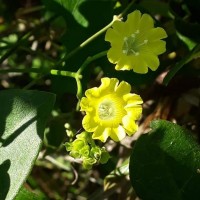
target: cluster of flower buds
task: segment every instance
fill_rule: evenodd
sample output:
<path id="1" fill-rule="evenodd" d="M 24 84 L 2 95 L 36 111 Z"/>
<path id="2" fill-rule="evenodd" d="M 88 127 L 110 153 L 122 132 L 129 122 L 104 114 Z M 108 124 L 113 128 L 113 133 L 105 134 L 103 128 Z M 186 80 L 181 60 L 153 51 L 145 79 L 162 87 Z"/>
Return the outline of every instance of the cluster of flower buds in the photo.
<path id="1" fill-rule="evenodd" d="M 69 151 L 71 156 L 76 159 L 80 159 L 82 161 L 83 165 L 84 168 L 89 169 L 95 164 L 101 163 L 102 164 L 106 163 L 110 157 L 109 154 L 104 147 L 99 147 L 99 146 L 95 144 L 94 140 L 92 138 L 92 134 L 84 131 L 84 132 L 81 133 L 77 135 L 75 140 L 71 142 L 67 142 L 66 145 L 65 143 L 67 151 Z"/>

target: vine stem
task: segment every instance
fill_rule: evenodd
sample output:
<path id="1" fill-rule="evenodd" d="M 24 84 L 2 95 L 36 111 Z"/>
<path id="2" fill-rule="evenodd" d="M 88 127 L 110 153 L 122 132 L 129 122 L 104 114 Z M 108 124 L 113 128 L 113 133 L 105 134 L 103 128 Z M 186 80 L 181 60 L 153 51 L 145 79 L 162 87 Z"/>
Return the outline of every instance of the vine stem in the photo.
<path id="1" fill-rule="evenodd" d="M 113 23 L 117 20 L 121 20 L 122 18 L 127 12 L 130 8 L 135 2 L 135 0 L 132 1 L 132 2 L 128 4 L 128 5 L 119 15 L 115 15 L 113 16 L 113 20 L 108 24 L 100 30 L 87 39 L 77 47 L 68 54 L 62 59 L 61 60 L 59 63 L 59 64 L 68 59 L 78 52 L 78 51 L 84 47 L 89 43 L 99 36 L 103 33 L 109 28 L 111 27 Z"/>
<path id="2" fill-rule="evenodd" d="M 122 18 L 128 11 L 135 2 L 137 0 L 132 0 L 132 2 L 130 2 L 127 6 L 118 16 L 118 18 Z"/>
<path id="3" fill-rule="evenodd" d="M 107 50 L 105 51 L 101 51 L 103 52 L 98 53 L 93 56 L 88 57 L 81 66 L 77 72 L 79 74 L 81 74 L 84 69 L 85 69 L 87 65 L 93 61 L 98 59 L 106 55 L 107 55 Z"/>
<path id="4" fill-rule="evenodd" d="M 70 169 L 60 162 L 56 160 L 56 159 L 51 156 L 47 155 L 48 156 L 45 156 L 46 161 L 47 160 L 56 166 L 66 171 L 70 171 Z"/>
<path id="5" fill-rule="evenodd" d="M 82 95 L 82 85 L 80 80 L 82 77 L 82 75 L 81 75 L 83 71 L 86 67 L 87 65 L 88 67 L 88 64 L 95 60 L 104 56 L 107 54 L 107 50 L 102 52 L 101 52 L 91 57 L 88 57 L 85 61 L 81 66 L 77 72 L 76 71 L 76 76 L 75 80 L 76 78 L 77 88 L 77 93 L 76 95 L 78 99 L 81 99 Z M 79 104 L 78 102 L 76 109 L 77 110 L 79 110 Z"/>
<path id="6" fill-rule="evenodd" d="M 6 69 L 0 70 L 0 73 L 8 73 L 12 72 L 21 73 L 41 73 L 41 75 L 38 79 L 33 81 L 23 88 L 29 89 L 27 88 L 29 88 L 33 85 L 40 79 L 44 77 L 45 75 L 49 74 L 54 75 L 58 75 L 71 77 L 75 79 L 77 83 L 77 98 L 80 98 L 82 95 L 82 88 L 81 81 L 80 81 L 82 77 L 81 73 L 86 67 L 89 63 L 107 54 L 107 51 L 103 51 L 91 57 L 88 57 L 78 70 L 77 72 L 64 71 L 64 70 L 51 69 L 50 71 L 36 68 L 26 69 Z M 132 1 L 132 2 L 128 4 L 126 8 L 118 15 L 114 15 L 112 21 L 100 30 L 87 39 L 58 62 L 57 65 L 58 66 L 63 62 L 70 58 L 71 57 L 84 47 L 103 33 L 109 28 L 111 27 L 115 20 L 121 20 L 122 18 L 127 12 L 130 8 L 135 2 L 135 0 Z M 37 31 L 38 27 L 41 27 L 51 21 L 55 20 L 58 16 L 53 16 L 53 17 L 36 27 L 31 31 L 22 36 L 16 44 L 3 55 L 0 59 L 0 63 L 1 63 L 11 55 L 24 41 L 30 37 L 30 35 Z"/>
<path id="7" fill-rule="evenodd" d="M 62 59 L 60 60 L 59 64 L 60 64 L 65 61 L 67 60 L 75 54 L 81 49 L 84 47 L 99 36 L 103 33 L 110 27 L 111 27 L 114 21 L 119 20 L 121 19 L 117 17 L 119 16 L 114 16 L 112 21 L 107 25 L 97 32 L 83 42 L 77 47 L 68 54 Z"/>
<path id="8" fill-rule="evenodd" d="M 51 75 L 58 75 L 71 77 L 77 79 L 75 78 L 80 78 L 78 79 L 82 78 L 82 75 L 78 74 L 77 72 L 73 72 L 62 70 L 60 70 L 52 69 L 50 72 Z"/>

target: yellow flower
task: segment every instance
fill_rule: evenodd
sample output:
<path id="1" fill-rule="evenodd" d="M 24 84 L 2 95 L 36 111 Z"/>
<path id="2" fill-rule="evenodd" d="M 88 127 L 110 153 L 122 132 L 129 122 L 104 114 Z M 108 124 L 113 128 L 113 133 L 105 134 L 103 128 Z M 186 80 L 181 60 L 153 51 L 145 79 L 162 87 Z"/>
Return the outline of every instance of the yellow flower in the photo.
<path id="1" fill-rule="evenodd" d="M 115 69 L 118 70 L 129 70 L 133 69 L 134 72 L 143 74 L 148 72 L 148 67 L 154 71 L 158 68 L 159 64 L 158 56 L 166 51 L 166 45 L 165 41 L 161 40 L 162 39 L 168 37 L 164 29 L 159 27 L 154 28 L 154 22 L 151 16 L 147 14 L 141 15 L 140 11 L 136 10 L 128 15 L 126 22 L 119 21 L 115 21 L 112 26 L 113 27 L 108 29 L 105 36 L 105 40 L 111 42 L 111 47 L 107 55 L 108 59 L 111 63 L 116 64 Z"/>
<path id="2" fill-rule="evenodd" d="M 85 95 L 87 96 L 82 98 L 80 104 L 81 110 L 86 112 L 82 122 L 84 129 L 88 132 L 94 132 L 92 136 L 93 139 L 98 139 L 105 142 L 109 136 L 115 141 L 120 141 L 126 136 L 126 132 L 130 137 L 138 129 L 138 125 L 134 122 L 140 118 L 142 111 L 142 107 L 141 105 L 143 102 L 140 96 L 132 93 L 130 93 L 132 87 L 127 82 L 123 81 L 119 83 L 118 79 L 114 78 L 101 78 L 101 84 L 99 88 L 96 87 L 86 90 Z"/>

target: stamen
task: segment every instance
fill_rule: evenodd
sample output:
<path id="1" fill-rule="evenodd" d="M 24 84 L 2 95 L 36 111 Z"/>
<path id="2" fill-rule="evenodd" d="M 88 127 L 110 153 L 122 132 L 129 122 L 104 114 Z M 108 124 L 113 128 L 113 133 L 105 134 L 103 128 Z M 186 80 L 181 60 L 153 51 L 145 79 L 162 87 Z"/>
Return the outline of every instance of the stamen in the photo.
<path id="1" fill-rule="evenodd" d="M 138 35 L 140 31 L 138 30 L 136 30 L 135 33 L 132 34 L 128 37 L 124 37 L 124 42 L 122 47 L 122 51 L 126 56 L 133 55 L 137 56 L 139 55 L 140 47 L 148 43 L 148 41 L 146 38 L 141 44 L 138 40 Z"/>
<path id="2" fill-rule="evenodd" d="M 113 105 L 114 106 L 112 102 L 110 102 L 104 101 L 106 102 L 102 102 L 99 106 L 98 111 L 99 118 L 102 120 L 107 120 L 112 118 L 115 112 L 114 109 Z"/>
<path id="3" fill-rule="evenodd" d="M 142 46 L 146 44 L 147 44 L 148 40 L 144 40 L 144 42 L 136 46 L 138 47 Z"/>

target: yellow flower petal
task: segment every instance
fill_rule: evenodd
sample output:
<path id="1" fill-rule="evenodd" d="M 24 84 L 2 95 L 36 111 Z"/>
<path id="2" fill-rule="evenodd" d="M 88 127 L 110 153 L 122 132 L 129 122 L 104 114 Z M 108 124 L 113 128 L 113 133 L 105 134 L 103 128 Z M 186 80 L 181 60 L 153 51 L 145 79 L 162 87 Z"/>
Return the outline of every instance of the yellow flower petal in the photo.
<path id="1" fill-rule="evenodd" d="M 126 55 L 122 55 L 120 58 L 120 59 L 115 67 L 116 70 L 125 70 L 130 69 L 131 65 L 130 64 L 130 59 L 128 63 L 127 61 L 127 56 Z"/>
<path id="2" fill-rule="evenodd" d="M 122 120 L 122 123 L 129 136 L 133 134 L 138 130 L 138 126 L 135 122 L 133 118 L 132 120 L 132 118 L 128 116 L 124 116 Z"/>
<path id="3" fill-rule="evenodd" d="M 128 70 L 133 69 L 131 63 L 129 59 L 129 62 L 125 56 L 122 56 L 124 57 L 120 57 L 122 58 L 118 61 L 116 66 L 115 67 L 116 70 Z"/>
<path id="4" fill-rule="evenodd" d="M 98 88 L 94 87 L 95 88 L 89 89 L 85 92 L 86 97 L 89 98 L 99 97 L 100 94 Z"/>
<path id="5" fill-rule="evenodd" d="M 131 89 L 131 88 L 130 84 L 126 83 L 128 82 L 122 81 L 118 86 L 116 89 L 116 93 L 118 93 L 118 95 L 122 96 L 128 93 L 130 93 Z"/>
<path id="6" fill-rule="evenodd" d="M 129 93 L 131 94 L 127 94 L 123 96 L 123 98 L 127 103 L 128 104 L 124 107 L 127 108 L 140 104 L 144 103 L 143 102 L 140 96 L 135 94 L 133 94 Z"/>
<path id="7" fill-rule="evenodd" d="M 138 105 L 136 106 L 130 107 L 126 108 L 126 109 L 128 116 L 134 120 L 140 119 L 138 118 L 141 116 L 142 112 L 142 107 Z"/>
<path id="8" fill-rule="evenodd" d="M 99 88 L 100 93 L 102 90 L 107 88 L 110 84 L 111 79 L 106 77 L 101 79 L 101 84 Z M 101 90 L 101 91 L 100 92 L 100 90 Z"/>
<path id="9" fill-rule="evenodd" d="M 118 62 L 116 66 L 115 67 L 116 70 L 128 70 L 133 69 L 134 72 L 141 73 L 146 73 L 148 72 L 148 68 L 146 63 L 144 61 L 140 56 L 131 56 L 131 57 L 128 61 L 127 59 L 124 55 Z"/>
<path id="10" fill-rule="evenodd" d="M 147 45 L 149 50 L 154 53 L 154 54 L 159 55 L 165 52 L 166 50 L 166 42 L 161 40 L 157 40 L 159 41 L 149 42 Z"/>
<path id="11" fill-rule="evenodd" d="M 122 45 L 123 43 L 123 37 L 117 32 L 112 28 L 109 28 L 106 33 L 105 37 L 105 41 L 112 41 L 112 46 L 114 44 L 118 44 Z M 121 43 L 118 42 L 122 41 L 121 42 Z"/>
<path id="12" fill-rule="evenodd" d="M 126 133 L 123 127 L 121 126 L 117 127 L 119 128 L 114 128 L 110 129 L 109 136 L 110 134 L 111 139 L 112 139 L 117 142 L 118 141 L 123 140 L 126 135 Z"/>
<path id="13" fill-rule="evenodd" d="M 131 25 L 130 26 L 130 31 L 133 33 L 139 29 L 139 25 L 141 16 L 141 12 L 138 10 L 137 10 L 129 14 L 128 15 L 127 20 L 127 24 Z"/>
<path id="14" fill-rule="evenodd" d="M 89 115 L 85 115 L 82 122 L 83 127 L 86 131 L 91 132 L 95 131 L 96 130 L 98 125 L 94 120 L 92 116 L 88 114 Z"/>
<path id="15" fill-rule="evenodd" d="M 118 50 L 120 49 L 115 48 L 111 48 L 108 52 L 107 54 L 108 58 L 109 61 L 114 64 L 118 62 L 120 58 L 120 53 L 122 53 Z"/>
<path id="16" fill-rule="evenodd" d="M 148 31 L 147 38 L 148 40 L 152 42 L 152 41 L 156 40 L 159 40 L 167 37 L 167 35 L 164 29 L 159 27 L 155 28 L 154 28 Z"/>
<path id="17" fill-rule="evenodd" d="M 153 19 L 150 15 L 146 14 L 143 14 L 141 18 L 139 28 L 140 32 L 144 32 L 154 27 L 154 23 Z"/>
<path id="18" fill-rule="evenodd" d="M 156 55 L 148 53 L 149 54 L 145 53 L 147 54 L 144 54 L 144 58 L 147 65 L 151 70 L 155 71 L 158 67 L 160 63 L 158 57 Z"/>
<path id="19" fill-rule="evenodd" d="M 123 37 L 127 35 L 128 33 L 128 29 L 127 31 L 126 26 L 124 22 L 120 21 L 115 21 L 112 26 L 113 28 L 117 33 Z"/>
<path id="20" fill-rule="evenodd" d="M 106 142 L 107 139 L 109 135 L 109 128 L 104 129 L 106 128 L 99 126 L 98 127 L 94 133 L 93 132 L 92 138 L 95 139 L 101 140 L 102 142 Z"/>
<path id="21" fill-rule="evenodd" d="M 81 107 L 81 111 L 90 109 L 91 111 L 91 108 L 89 106 L 89 102 L 87 98 L 85 97 L 84 96 L 81 100 L 80 105 Z"/>
<path id="22" fill-rule="evenodd" d="M 134 59 L 132 59 L 132 65 L 133 71 L 137 73 L 144 74 L 148 72 L 148 68 L 147 65 L 143 59 L 142 60 L 140 56 L 136 56 L 138 57 L 134 57 Z"/>
<path id="23" fill-rule="evenodd" d="M 117 80 L 119 79 L 113 78 L 102 78 L 101 80 L 102 84 L 100 85 L 99 89 L 101 93 L 101 95 L 104 95 L 110 92 L 113 92 L 119 81 Z"/>

